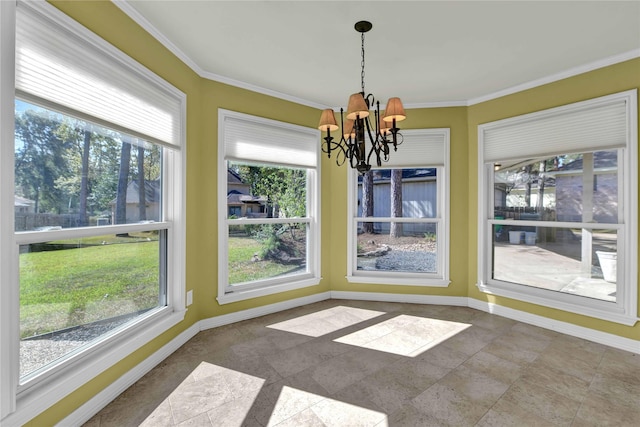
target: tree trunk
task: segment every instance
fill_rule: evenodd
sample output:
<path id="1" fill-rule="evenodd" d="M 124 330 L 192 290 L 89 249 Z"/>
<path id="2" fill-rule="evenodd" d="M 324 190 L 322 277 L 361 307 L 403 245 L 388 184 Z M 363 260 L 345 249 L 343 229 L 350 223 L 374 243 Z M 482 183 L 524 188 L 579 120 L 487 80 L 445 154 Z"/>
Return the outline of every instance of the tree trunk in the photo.
<path id="1" fill-rule="evenodd" d="M 362 176 L 362 217 L 364 218 L 373 216 L 374 209 L 373 196 L 373 171 L 370 170 Z M 364 233 L 373 233 L 374 229 L 372 222 L 362 222 L 362 228 Z"/>
<path id="2" fill-rule="evenodd" d="M 391 202 L 391 217 L 395 218 L 403 216 L 402 209 L 402 169 L 393 169 L 391 172 L 390 196 Z M 401 237 L 403 234 L 403 223 L 395 222 L 391 222 L 390 227 L 390 237 L 395 238 Z"/>
<path id="3" fill-rule="evenodd" d="M 137 156 L 138 181 L 139 204 L 139 220 L 142 221 L 146 220 L 146 190 L 144 172 L 144 148 L 142 145 L 138 145 Z"/>
<path id="4" fill-rule="evenodd" d="M 92 132 L 91 125 L 87 125 L 84 131 L 84 140 L 82 156 L 81 175 L 79 202 L 79 226 L 87 226 L 88 224 L 87 208 L 88 188 L 88 174 L 89 166 L 90 144 Z"/>
<path id="5" fill-rule="evenodd" d="M 544 209 L 544 203 L 545 183 L 546 161 L 541 161 L 539 167 L 539 179 L 538 194 L 537 209 L 540 215 L 540 218 L 542 218 L 542 213 Z"/>
<path id="6" fill-rule="evenodd" d="M 131 156 L 131 143 L 123 141 L 121 151 L 118 184 L 116 200 L 115 220 L 114 224 L 126 224 L 126 198 L 128 182 L 130 158 Z"/>
<path id="7" fill-rule="evenodd" d="M 530 164 L 525 167 L 525 172 L 527 180 L 526 182 L 525 189 L 525 206 L 530 208 L 531 204 L 531 192 L 532 188 L 531 177 L 531 173 L 532 169 Z"/>

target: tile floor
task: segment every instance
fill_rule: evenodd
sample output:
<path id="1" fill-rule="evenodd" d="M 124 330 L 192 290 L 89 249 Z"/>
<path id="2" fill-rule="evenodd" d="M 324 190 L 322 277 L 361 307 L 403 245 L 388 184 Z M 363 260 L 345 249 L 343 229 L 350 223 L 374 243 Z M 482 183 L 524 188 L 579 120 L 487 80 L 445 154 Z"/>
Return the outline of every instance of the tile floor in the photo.
<path id="1" fill-rule="evenodd" d="M 129 426 L 519 426 L 640 426 L 640 355 L 616 349 L 464 307 L 330 300 L 201 332 L 88 421 L 86 427 Z"/>

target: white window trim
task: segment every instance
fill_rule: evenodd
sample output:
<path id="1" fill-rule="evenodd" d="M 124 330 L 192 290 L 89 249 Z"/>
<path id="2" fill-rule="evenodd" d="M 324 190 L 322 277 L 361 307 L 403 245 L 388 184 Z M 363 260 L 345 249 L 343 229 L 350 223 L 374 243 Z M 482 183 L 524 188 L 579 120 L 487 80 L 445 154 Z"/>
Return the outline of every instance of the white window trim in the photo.
<path id="1" fill-rule="evenodd" d="M 218 115 L 218 225 L 218 294 L 216 299 L 219 304 L 226 304 L 249 299 L 317 285 L 320 281 L 320 174 L 319 163 L 319 142 L 316 146 L 316 156 L 318 160 L 316 168 L 309 170 L 307 194 L 308 199 L 307 218 L 295 219 L 263 219 L 256 221 L 249 219 L 227 219 L 227 171 L 225 155 L 225 119 L 229 118 L 246 121 L 253 125 L 263 125 L 282 128 L 289 131 L 299 132 L 307 137 L 312 137 L 319 141 L 320 134 L 318 130 L 219 108 Z M 288 223 L 293 222 L 310 224 L 307 236 L 308 266 L 308 273 L 290 277 L 277 278 L 258 281 L 247 286 L 241 286 L 228 293 L 228 259 L 227 246 L 228 225 L 233 224 L 249 224 L 253 222 L 284 222 Z M 243 159 L 234 159 L 235 162 Z"/>
<path id="2" fill-rule="evenodd" d="M 167 237 L 171 242 L 167 248 L 167 306 L 154 310 L 124 329 L 108 334 L 96 344 L 68 355 L 63 363 L 47 367 L 37 376 L 23 384 L 19 384 L 19 299 L 17 262 L 19 243 L 36 237 L 31 233 L 15 233 L 13 208 L 0 212 L 0 277 L 2 281 L 0 336 L 2 343 L 0 354 L 0 384 L 1 424 L 14 425 L 24 424 L 177 324 L 183 320 L 186 312 L 185 299 L 185 216 L 186 126 L 186 96 L 182 93 L 51 5 L 40 2 L 30 2 L 30 7 L 40 9 L 59 24 L 87 39 L 98 49 L 120 61 L 124 61 L 133 69 L 174 93 L 181 103 L 181 147 L 165 148 L 164 167 L 166 176 L 170 176 L 163 186 L 163 200 L 168 201 L 164 215 L 164 222 L 144 225 L 144 229 L 155 228 L 167 229 Z M 0 176 L 3 184 L 0 188 L 1 206 L 13 207 L 14 142 L 15 20 L 16 2 L 0 2 L 0 102 L 2 114 L 0 118 Z M 99 228 L 101 232 L 108 233 L 123 229 L 133 230 L 141 226 L 134 224 Z M 95 229 L 68 229 L 63 232 L 80 236 L 90 234 L 95 235 Z"/>
<path id="3" fill-rule="evenodd" d="M 484 293 L 497 295 L 626 325 L 632 326 L 639 320 L 637 310 L 638 288 L 637 261 L 638 205 L 637 189 L 638 177 L 637 165 L 638 151 L 638 130 L 637 89 L 628 91 L 489 123 L 478 125 L 478 278 L 477 287 Z M 493 177 L 494 170 L 491 164 L 484 161 L 484 135 L 487 130 L 526 122 L 575 109 L 582 109 L 616 100 L 626 102 L 627 127 L 625 148 L 619 149 L 619 153 L 625 150 L 624 161 L 620 166 L 623 171 L 619 180 L 620 198 L 624 223 L 612 224 L 551 223 L 547 226 L 568 226 L 590 228 L 618 228 L 618 279 L 623 283 L 618 285 L 618 297 L 615 303 L 495 280 L 491 278 L 492 246 L 491 231 L 493 203 Z M 517 221 L 518 225 L 528 226 L 527 221 Z M 538 221 L 529 225 L 541 225 Z"/>
<path id="4" fill-rule="evenodd" d="M 433 129 L 419 129 L 402 131 L 406 135 L 410 134 L 414 138 L 434 136 L 442 136 L 444 143 L 444 166 L 437 166 L 437 178 L 438 212 L 436 218 L 394 218 L 393 220 L 399 222 L 420 222 L 437 223 L 437 273 L 422 273 L 363 271 L 357 270 L 357 259 L 355 255 L 357 246 L 357 223 L 364 219 L 357 216 L 357 171 L 353 169 L 348 172 L 347 211 L 347 273 L 346 278 L 349 283 L 399 285 L 404 285 L 434 287 L 447 287 L 450 283 L 449 269 L 450 257 L 450 128 L 435 128 Z M 390 221 L 391 218 L 373 218 L 366 218 L 375 222 L 379 220 Z M 431 167 L 427 164 L 421 164 L 414 167 Z M 410 168 L 415 166 L 403 166 L 403 168 Z M 401 145 L 398 150 L 403 150 Z"/>

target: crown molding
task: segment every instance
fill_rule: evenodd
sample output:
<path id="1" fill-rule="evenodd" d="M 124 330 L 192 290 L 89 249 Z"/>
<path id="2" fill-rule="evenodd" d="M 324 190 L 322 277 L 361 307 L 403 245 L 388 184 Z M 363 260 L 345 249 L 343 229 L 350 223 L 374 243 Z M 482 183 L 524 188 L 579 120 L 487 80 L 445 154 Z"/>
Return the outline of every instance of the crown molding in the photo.
<path id="1" fill-rule="evenodd" d="M 335 111 L 340 111 L 340 107 L 332 107 L 284 93 L 206 71 L 202 68 L 171 41 L 125 0 L 112 0 L 113 3 L 135 22 L 156 39 L 201 77 L 210 80 L 215 81 L 288 101 L 318 109 L 331 108 Z M 569 69 L 555 74 L 467 100 L 430 102 L 406 104 L 405 109 L 436 108 L 470 106 L 547 84 L 611 65 L 640 57 L 640 49 L 635 49 L 630 51 Z M 383 104 L 380 109 L 384 109 Z"/>
<path id="2" fill-rule="evenodd" d="M 548 76 L 528 82 L 517 85 L 489 94 L 471 99 L 467 102 L 467 106 L 473 105 L 499 98 L 505 96 L 551 83 L 601 68 L 623 62 L 640 57 L 640 49 L 635 49 L 624 53 L 608 57 L 600 60 L 585 64 Z"/>

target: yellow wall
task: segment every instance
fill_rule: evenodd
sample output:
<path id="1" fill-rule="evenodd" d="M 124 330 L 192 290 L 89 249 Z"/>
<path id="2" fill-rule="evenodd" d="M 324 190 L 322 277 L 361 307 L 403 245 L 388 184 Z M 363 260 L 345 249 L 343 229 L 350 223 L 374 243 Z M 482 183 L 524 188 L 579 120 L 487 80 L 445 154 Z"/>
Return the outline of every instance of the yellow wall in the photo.
<path id="1" fill-rule="evenodd" d="M 478 205 L 477 194 L 477 155 L 478 145 L 477 125 L 484 123 L 568 104 L 640 87 L 640 59 L 634 59 L 535 88 L 469 107 L 468 112 L 468 142 L 470 155 L 468 160 L 469 180 L 468 202 L 469 210 L 468 222 L 469 238 L 468 247 L 469 297 L 515 309 L 640 341 L 640 322 L 631 327 L 514 300 L 507 298 L 488 295 L 480 292 L 476 286 L 477 276 L 477 209 Z M 632 183 L 633 187 L 638 191 L 638 183 Z M 629 220 L 638 222 L 637 212 L 636 217 Z"/>
<path id="2" fill-rule="evenodd" d="M 122 375 L 144 360 L 198 320 L 329 290 L 463 296 L 494 302 L 516 309 L 640 340 L 640 326 L 630 328 L 502 298 L 495 298 L 479 293 L 475 287 L 476 274 L 477 208 L 477 145 L 476 126 L 481 123 L 594 97 L 640 86 L 640 60 L 628 62 L 520 93 L 469 107 L 443 108 L 410 110 L 404 129 L 449 127 L 451 131 L 451 284 L 446 288 L 352 284 L 346 283 L 346 167 L 337 168 L 333 159 L 323 157 L 321 166 L 322 282 L 317 286 L 225 305 L 217 305 L 217 208 L 216 204 L 217 108 L 223 108 L 315 128 L 319 115 L 318 110 L 223 84 L 202 79 L 124 14 L 110 2 L 72 2 L 54 1 L 54 5 L 104 38 L 187 94 L 188 100 L 187 134 L 187 290 L 194 291 L 194 304 L 190 306 L 185 320 L 149 343 L 32 420 L 29 425 L 40 427 L 57 423 Z"/>

